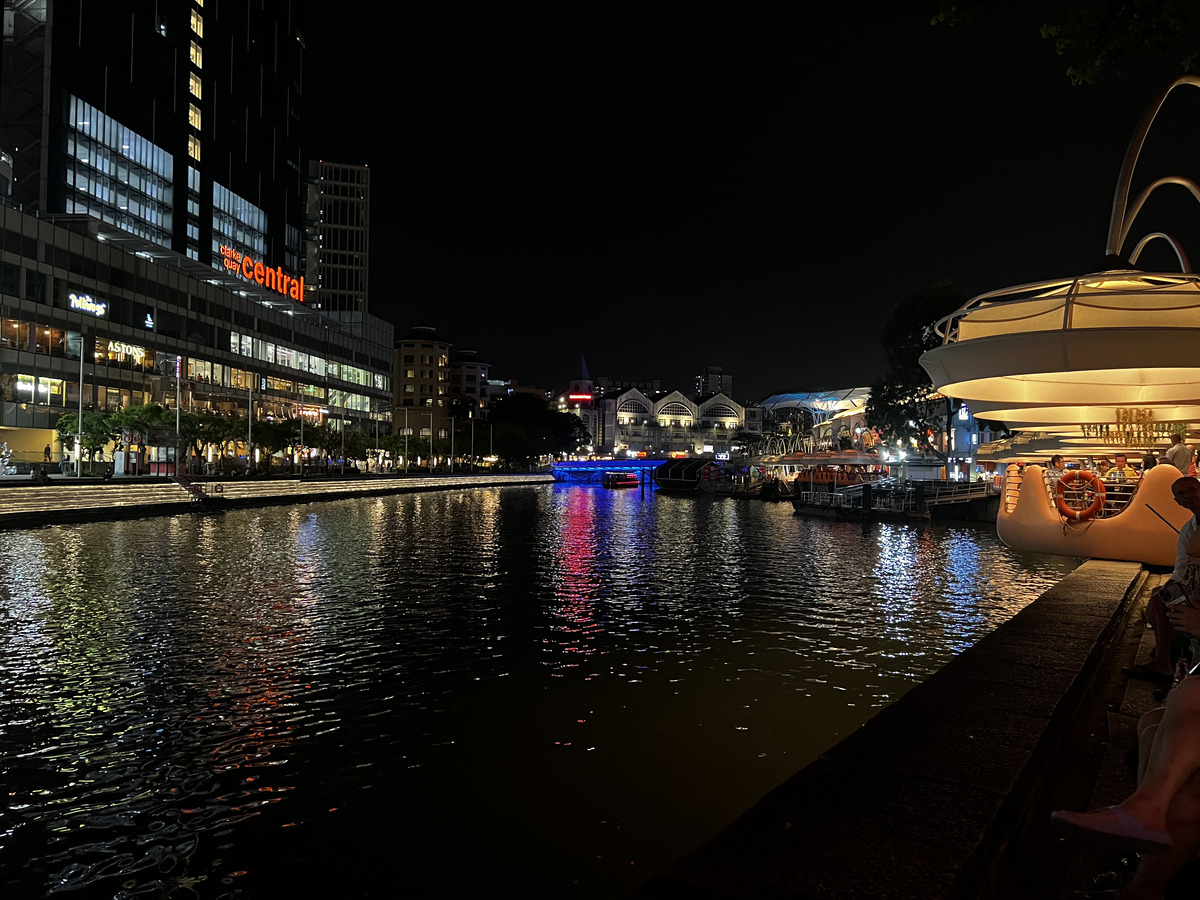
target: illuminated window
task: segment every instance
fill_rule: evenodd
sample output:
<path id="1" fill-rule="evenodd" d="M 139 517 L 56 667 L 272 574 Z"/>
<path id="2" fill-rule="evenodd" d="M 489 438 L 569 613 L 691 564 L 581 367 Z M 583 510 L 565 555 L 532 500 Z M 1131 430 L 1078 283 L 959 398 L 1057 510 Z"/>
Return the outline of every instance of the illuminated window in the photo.
<path id="1" fill-rule="evenodd" d="M 197 130 L 201 130 L 201 110 L 194 104 L 189 104 L 189 124 Z"/>
<path id="2" fill-rule="evenodd" d="M 198 99 L 202 97 L 202 82 L 198 73 L 194 72 L 189 72 L 189 85 L 191 94 Z"/>
<path id="3" fill-rule="evenodd" d="M 202 17 L 198 11 L 194 9 L 191 12 L 191 28 L 197 37 L 203 38 L 203 21 Z"/>
<path id="4" fill-rule="evenodd" d="M 194 39 L 190 44 L 190 57 L 191 63 L 199 69 L 203 69 L 202 55 L 202 51 L 200 46 Z"/>
<path id="5" fill-rule="evenodd" d="M 188 148 L 189 156 L 198 161 L 201 159 L 200 146 L 200 140 L 194 135 L 189 135 L 188 140 Z"/>

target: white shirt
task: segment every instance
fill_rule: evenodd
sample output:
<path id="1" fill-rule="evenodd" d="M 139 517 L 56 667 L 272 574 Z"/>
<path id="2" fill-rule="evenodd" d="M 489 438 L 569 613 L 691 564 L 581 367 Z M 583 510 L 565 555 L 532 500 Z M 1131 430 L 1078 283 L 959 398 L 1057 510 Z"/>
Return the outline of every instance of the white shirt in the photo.
<path id="1" fill-rule="evenodd" d="M 1193 455 L 1192 449 L 1185 444 L 1181 442 L 1173 445 L 1166 450 L 1164 455 L 1167 461 L 1176 467 L 1184 475 L 1188 474 Z"/>
<path id="2" fill-rule="evenodd" d="M 1183 527 L 1180 532 L 1177 547 L 1176 563 L 1172 574 L 1169 580 L 1183 582 L 1187 568 L 1192 559 L 1187 553 L 1186 546 L 1197 530 L 1199 524 L 1195 514 Z"/>

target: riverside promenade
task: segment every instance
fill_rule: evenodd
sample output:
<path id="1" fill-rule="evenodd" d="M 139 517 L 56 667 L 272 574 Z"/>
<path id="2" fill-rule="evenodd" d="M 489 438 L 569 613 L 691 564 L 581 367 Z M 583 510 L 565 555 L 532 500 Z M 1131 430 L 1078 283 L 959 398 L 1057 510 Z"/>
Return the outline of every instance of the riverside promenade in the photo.
<path id="1" fill-rule="evenodd" d="M 177 514 L 183 512 L 213 512 L 240 507 L 303 503 L 356 497 L 482 487 L 553 483 L 551 474 L 509 475 L 477 474 L 434 476 L 375 475 L 291 477 L 276 476 L 259 479 L 200 479 L 181 483 L 167 477 L 114 478 L 108 481 L 98 478 L 76 478 L 52 474 L 52 483 L 45 485 L 32 484 L 28 475 L 0 477 L 0 527 L 28 527 L 69 522 Z"/>

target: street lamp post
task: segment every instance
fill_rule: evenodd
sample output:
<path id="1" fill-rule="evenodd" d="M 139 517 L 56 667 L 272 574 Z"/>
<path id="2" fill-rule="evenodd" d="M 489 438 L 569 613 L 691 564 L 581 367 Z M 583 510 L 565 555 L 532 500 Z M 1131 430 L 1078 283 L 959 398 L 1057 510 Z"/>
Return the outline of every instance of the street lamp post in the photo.
<path id="1" fill-rule="evenodd" d="M 252 433 L 253 411 L 253 373 L 248 373 L 248 414 L 247 437 L 247 462 L 246 475 L 250 473 L 252 462 Z"/>
<path id="2" fill-rule="evenodd" d="M 470 446 L 471 464 L 471 473 L 475 471 L 474 433 L 474 424 L 475 420 L 473 415 L 470 420 L 471 429 L 470 427 L 471 442 Z"/>
<path id="3" fill-rule="evenodd" d="M 451 416 L 449 417 L 450 427 L 451 449 L 450 458 L 450 471 L 452 475 L 454 471 L 454 456 L 455 436 L 454 431 L 455 421 L 455 417 Z"/>
<path id="4" fill-rule="evenodd" d="M 174 463 L 176 477 L 179 477 L 179 461 L 181 445 L 181 430 L 180 426 L 181 404 L 181 380 L 182 360 L 182 356 L 177 356 L 176 367 L 177 397 L 175 423 L 175 428 L 176 436 L 175 445 L 176 455 Z"/>
<path id="5" fill-rule="evenodd" d="M 405 464 L 405 473 L 408 474 L 409 462 L 409 449 L 408 440 L 409 436 L 408 413 L 408 409 L 405 407 L 405 450 L 404 454 Z"/>
<path id="6" fill-rule="evenodd" d="M 76 444 L 76 472 L 77 478 L 81 478 L 82 474 L 82 428 L 84 379 L 84 349 L 85 343 L 83 330 L 81 326 L 80 341 L 80 364 L 78 410 Z"/>
<path id="7" fill-rule="evenodd" d="M 428 468 L 431 476 L 433 473 L 433 461 L 434 457 L 433 446 L 433 413 L 432 408 L 428 413 L 430 422 L 429 435 L 429 449 Z"/>
<path id="8" fill-rule="evenodd" d="M 300 421 L 299 426 L 299 445 L 298 449 L 300 478 L 303 478 L 305 457 L 304 448 L 304 424 L 303 395 L 302 388 L 298 388 L 299 399 L 298 406 L 298 413 Z"/>

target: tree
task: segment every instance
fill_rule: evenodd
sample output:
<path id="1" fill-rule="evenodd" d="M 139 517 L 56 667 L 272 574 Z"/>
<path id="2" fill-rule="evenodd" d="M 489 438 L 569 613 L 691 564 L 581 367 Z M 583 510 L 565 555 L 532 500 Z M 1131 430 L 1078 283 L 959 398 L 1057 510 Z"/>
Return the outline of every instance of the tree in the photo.
<path id="1" fill-rule="evenodd" d="M 81 449 L 87 452 L 90 464 L 94 462 L 96 452 L 100 451 L 115 440 L 115 430 L 109 422 L 108 414 L 98 411 L 90 411 L 83 414 L 81 434 Z M 68 413 L 59 418 L 55 425 L 60 441 L 65 445 L 73 445 L 78 428 L 78 417 L 76 413 Z"/>
<path id="2" fill-rule="evenodd" d="M 941 344 L 941 337 L 935 330 L 936 321 L 959 308 L 964 299 L 944 280 L 924 290 L 908 294 L 899 301 L 884 324 L 881 335 L 886 365 L 886 373 L 873 382 L 866 410 L 867 424 L 878 431 L 885 444 L 907 448 L 915 444 L 922 453 L 931 453 L 944 461 L 946 456 L 934 445 L 933 436 L 940 432 L 954 411 L 953 401 L 936 393 L 919 360 L 923 353 Z"/>
<path id="3" fill-rule="evenodd" d="M 1053 8 L 1059 10 L 1057 22 L 1045 22 L 1045 6 L 1019 7 L 1015 4 L 985 4 L 972 0 L 942 0 L 931 24 L 955 25 L 970 22 L 988 11 L 1009 16 L 1021 14 L 1025 7 L 1037 11 L 1029 17 L 1030 34 L 1036 26 L 1042 38 L 1052 41 L 1056 53 L 1067 62 L 1065 73 L 1073 85 L 1094 84 L 1107 69 L 1119 72 L 1122 62 L 1143 50 L 1162 54 L 1179 42 L 1192 53 L 1181 61 L 1181 74 L 1200 74 L 1200 55 L 1196 51 L 1197 28 L 1200 24 L 1200 9 L 1193 0 L 1080 0 Z"/>

